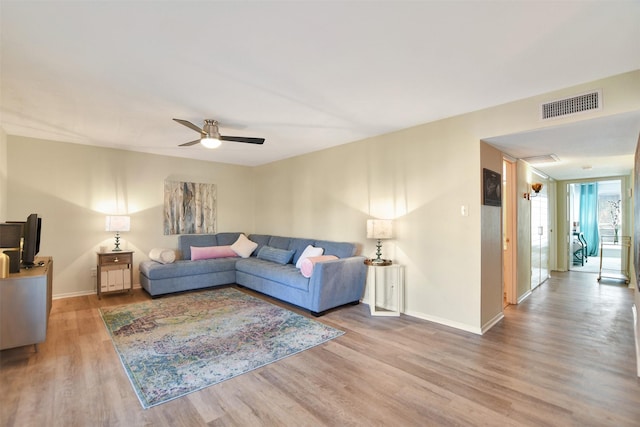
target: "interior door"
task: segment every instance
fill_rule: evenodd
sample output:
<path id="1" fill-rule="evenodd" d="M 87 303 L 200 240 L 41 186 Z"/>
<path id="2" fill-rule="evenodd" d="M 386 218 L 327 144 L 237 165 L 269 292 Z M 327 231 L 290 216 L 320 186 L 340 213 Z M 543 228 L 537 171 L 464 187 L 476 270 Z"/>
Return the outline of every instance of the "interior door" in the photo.
<path id="1" fill-rule="evenodd" d="M 531 278 L 531 289 L 533 290 L 547 279 L 549 275 L 549 226 L 548 203 L 548 192 L 547 185 L 543 185 L 543 187 L 539 193 L 533 193 L 530 199 L 531 213 L 531 267 L 532 271 Z"/>

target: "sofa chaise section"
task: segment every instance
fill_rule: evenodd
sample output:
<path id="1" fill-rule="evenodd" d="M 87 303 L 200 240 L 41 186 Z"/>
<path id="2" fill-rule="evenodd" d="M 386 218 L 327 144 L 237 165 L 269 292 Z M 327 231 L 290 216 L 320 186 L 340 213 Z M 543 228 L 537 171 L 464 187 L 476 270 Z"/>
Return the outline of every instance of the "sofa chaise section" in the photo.
<path id="1" fill-rule="evenodd" d="M 139 267 L 141 286 L 153 297 L 165 294 L 231 284 L 235 283 L 236 275 L 235 265 L 238 258 L 233 257 L 191 261 L 191 246 L 201 247 L 230 245 L 234 243 L 241 233 L 224 233 L 200 235 L 179 235 L 179 255 L 182 259 L 170 264 L 162 264 L 151 260 L 141 262 Z"/>

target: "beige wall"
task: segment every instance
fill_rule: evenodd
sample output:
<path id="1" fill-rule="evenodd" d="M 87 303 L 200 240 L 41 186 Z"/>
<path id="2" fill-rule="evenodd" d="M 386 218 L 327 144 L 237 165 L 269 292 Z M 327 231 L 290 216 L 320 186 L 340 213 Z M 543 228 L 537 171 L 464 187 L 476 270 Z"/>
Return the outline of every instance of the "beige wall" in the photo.
<path id="1" fill-rule="evenodd" d="M 503 288 L 503 277 L 502 258 L 503 254 L 502 239 L 502 211 L 500 207 L 481 205 L 481 320 L 481 326 L 484 331 L 502 318 L 503 300 L 502 296 Z M 482 174 L 482 169 L 485 168 L 503 174 L 503 154 L 495 148 L 485 143 L 481 143 L 481 167 L 478 173 Z"/>
<path id="2" fill-rule="evenodd" d="M 527 192 L 530 192 L 531 176 L 531 166 L 522 160 L 518 160 L 516 165 L 517 185 L 516 209 L 517 211 L 517 224 L 516 228 L 517 236 L 517 269 L 516 300 L 519 302 L 528 296 L 531 290 L 531 277 L 532 273 L 531 256 L 531 205 L 529 201 L 520 196 Z"/>
<path id="3" fill-rule="evenodd" d="M 6 221 L 7 209 L 7 202 L 8 198 L 7 191 L 7 177 L 8 173 L 7 170 L 8 166 L 7 157 L 7 136 L 1 127 L 0 129 L 0 222 Z"/>
<path id="4" fill-rule="evenodd" d="M 89 272 L 96 260 L 93 252 L 99 245 L 112 242 L 112 237 L 103 231 L 104 207 L 117 201 L 132 214 L 132 232 L 123 237 L 127 245 L 136 251 L 137 262 L 154 246 L 176 247 L 177 238 L 161 236 L 162 183 L 168 178 L 218 183 L 219 230 L 256 232 L 357 242 L 366 256 L 374 255 L 376 242 L 366 239 L 366 218 L 395 218 L 395 238 L 383 244 L 383 256 L 405 266 L 405 313 L 481 334 L 486 322 L 501 314 L 496 273 L 483 280 L 483 274 L 502 270 L 500 256 L 483 256 L 483 238 L 501 239 L 483 232 L 481 188 L 481 142 L 486 138 L 640 109 L 640 99 L 632 95 L 640 90 L 640 71 L 539 96 L 253 168 L 240 167 L 8 136 L 8 219 L 21 218 L 34 211 L 43 215 L 44 224 L 42 253 L 55 256 L 54 294 L 61 295 L 91 292 L 96 288 Z M 543 124 L 538 120 L 540 102 L 601 88 L 606 101 L 602 110 Z M 520 274 L 530 277 L 530 265 L 523 270 L 518 249 Z M 468 206 L 468 216 L 461 215 L 461 206 Z"/>
<path id="5" fill-rule="evenodd" d="M 171 179 L 217 184 L 218 229 L 222 231 L 241 231 L 250 232 L 253 221 L 253 183 L 250 169 L 244 167 L 57 142 L 8 136 L 9 173 L 8 186 L 9 205 L 7 219 L 24 220 L 30 212 L 38 213 L 43 219 L 42 241 L 40 254 L 54 256 L 54 296 L 67 296 L 95 292 L 95 278 L 90 275 L 91 269 L 95 268 L 95 251 L 102 245 L 113 246 L 113 234 L 104 231 L 104 216 L 109 213 L 128 213 L 131 217 L 131 232 L 122 234 L 123 247 L 134 251 L 134 282 L 139 283 L 137 266 L 153 247 L 177 248 L 177 236 L 163 236 L 162 213 L 164 180 Z"/>
<path id="6" fill-rule="evenodd" d="M 496 280 L 490 279 L 491 286 L 483 287 L 482 273 L 502 270 L 501 262 L 497 256 L 482 258 L 482 239 L 488 237 L 481 231 L 481 182 L 480 140 L 488 138 L 640 109 L 640 99 L 632 95 L 640 90 L 640 71 L 638 71 L 419 126 L 256 168 L 256 229 L 268 233 L 347 240 L 362 243 L 364 255 L 372 256 L 375 251 L 375 242 L 366 239 L 365 224 L 367 217 L 387 217 L 395 219 L 396 238 L 383 244 L 383 255 L 405 266 L 405 313 L 478 333 L 488 320 L 500 315 Z M 602 110 L 544 123 L 539 120 L 539 106 L 543 102 L 595 89 L 602 89 L 606 102 Z M 518 296 L 526 294 L 530 288 L 530 222 L 527 201 L 518 200 L 518 214 L 528 215 L 518 231 Z M 527 192 L 528 173 L 518 162 L 518 193 Z M 469 215 L 465 218 L 459 213 L 462 205 L 468 206 Z"/>
<path id="7" fill-rule="evenodd" d="M 373 257 L 376 242 L 366 239 L 365 223 L 367 218 L 394 218 L 395 239 L 383 242 L 383 256 L 405 266 L 405 313 L 477 332 L 480 322 L 480 222 L 479 181 L 480 148 L 479 139 L 469 135 L 465 127 L 456 126 L 458 120 L 452 119 L 421 126 L 256 168 L 256 229 L 274 233 L 326 238 L 360 242 L 363 246 L 363 254 Z M 464 217 L 459 213 L 462 205 L 469 206 L 469 215 Z"/>

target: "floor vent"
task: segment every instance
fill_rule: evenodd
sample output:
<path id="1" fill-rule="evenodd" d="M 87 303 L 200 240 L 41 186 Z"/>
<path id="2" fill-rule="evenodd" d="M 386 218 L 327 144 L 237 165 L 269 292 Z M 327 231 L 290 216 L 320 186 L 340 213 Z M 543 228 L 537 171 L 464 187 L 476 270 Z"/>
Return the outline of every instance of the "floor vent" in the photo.
<path id="1" fill-rule="evenodd" d="M 602 96 L 601 91 L 595 91 L 588 93 L 579 95 L 572 97 L 541 104 L 541 118 L 544 120 L 567 116 L 583 112 L 597 110 L 601 108 Z"/>

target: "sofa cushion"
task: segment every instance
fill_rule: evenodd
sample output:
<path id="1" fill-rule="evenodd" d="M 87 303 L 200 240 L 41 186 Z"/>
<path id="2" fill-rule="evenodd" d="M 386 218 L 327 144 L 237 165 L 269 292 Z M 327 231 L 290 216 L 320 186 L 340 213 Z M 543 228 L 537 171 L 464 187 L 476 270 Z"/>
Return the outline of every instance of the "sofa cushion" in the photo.
<path id="1" fill-rule="evenodd" d="M 273 262 L 252 257 L 250 258 L 237 260 L 236 265 L 236 271 L 248 274 L 274 282 L 280 283 L 287 286 L 305 291 L 308 291 L 309 279 L 303 277 L 297 268 L 292 264 L 277 264 Z M 277 298 L 279 295 L 271 295 Z"/>
<path id="2" fill-rule="evenodd" d="M 288 264 L 292 259 L 294 254 L 294 250 L 288 250 L 275 248 L 268 246 L 263 246 L 257 254 L 257 258 L 265 260 L 274 262 L 280 264 Z"/>
<path id="3" fill-rule="evenodd" d="M 350 257 L 355 256 L 356 252 L 356 245 L 352 243 L 344 242 L 320 241 L 315 241 L 314 246 L 318 247 L 322 247 L 324 250 L 324 255 L 334 255 L 340 258 L 346 258 Z"/>
<path id="4" fill-rule="evenodd" d="M 276 236 L 272 236 L 269 240 L 268 246 L 274 247 L 275 248 L 288 250 L 290 244 L 291 238 L 285 237 Z"/>
<path id="5" fill-rule="evenodd" d="M 237 254 L 243 258 L 246 258 L 250 256 L 256 248 L 257 248 L 258 244 L 248 239 L 244 234 L 240 234 L 236 242 L 231 245 L 231 249 Z"/>
<path id="6" fill-rule="evenodd" d="M 178 236 L 179 248 L 181 252 L 183 260 L 190 260 L 191 256 L 190 247 L 192 246 L 203 247 L 214 246 L 218 245 L 217 240 L 215 234 L 190 234 L 188 235 L 182 235 Z"/>
<path id="7" fill-rule="evenodd" d="M 253 255 L 256 256 L 259 251 L 263 246 L 267 246 L 271 237 L 270 235 L 269 235 L 250 234 L 252 235 L 249 235 L 249 239 L 257 243 L 258 247 L 254 250 Z"/>
<path id="8" fill-rule="evenodd" d="M 229 257 L 236 257 L 237 255 L 231 248 L 229 245 L 221 246 L 200 247 L 190 246 L 191 260 L 211 259 Z"/>
<path id="9" fill-rule="evenodd" d="M 189 260 L 180 260 L 170 264 L 161 264 L 154 261 L 142 261 L 139 266 L 140 272 L 150 279 L 162 279 L 178 277 L 184 277 L 187 281 L 189 276 L 235 270 L 235 265 L 238 258 L 220 258 L 214 259 L 193 261 Z"/>
<path id="10" fill-rule="evenodd" d="M 217 245 L 221 246 L 230 245 L 237 241 L 237 240 L 242 233 L 238 232 L 223 232 L 225 233 L 220 233 L 216 234 L 216 237 Z"/>

